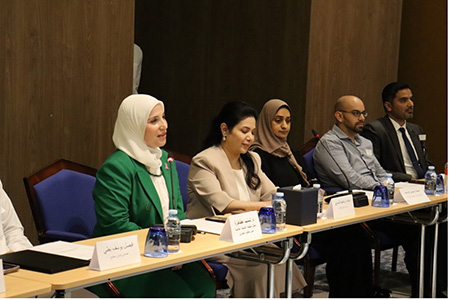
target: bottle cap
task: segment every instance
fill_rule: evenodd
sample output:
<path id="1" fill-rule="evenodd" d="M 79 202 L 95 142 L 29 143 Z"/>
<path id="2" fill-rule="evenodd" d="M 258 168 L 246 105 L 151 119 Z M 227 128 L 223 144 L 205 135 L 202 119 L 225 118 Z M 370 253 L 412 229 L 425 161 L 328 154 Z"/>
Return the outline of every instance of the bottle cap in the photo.
<path id="1" fill-rule="evenodd" d="M 320 184 L 316 183 L 314 185 L 313 183 L 313 188 L 318 189 L 320 189 Z"/>
<path id="2" fill-rule="evenodd" d="M 392 173 L 386 173 L 386 177 L 392 177 L 393 176 Z"/>
<path id="3" fill-rule="evenodd" d="M 428 166 L 428 169 L 433 170 L 435 169 L 435 166 Z"/>
<path id="4" fill-rule="evenodd" d="M 284 197 L 284 193 L 282 192 L 277 192 L 276 195 L 278 197 Z"/>
<path id="5" fill-rule="evenodd" d="M 177 215 L 178 214 L 178 210 L 176 209 L 169 209 L 169 214 L 173 214 Z"/>

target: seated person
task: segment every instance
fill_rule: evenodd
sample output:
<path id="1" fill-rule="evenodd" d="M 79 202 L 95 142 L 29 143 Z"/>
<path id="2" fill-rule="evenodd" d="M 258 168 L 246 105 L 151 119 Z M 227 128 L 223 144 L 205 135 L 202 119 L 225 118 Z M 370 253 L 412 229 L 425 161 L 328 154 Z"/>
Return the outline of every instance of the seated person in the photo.
<path id="1" fill-rule="evenodd" d="M 413 117 L 414 105 L 412 91 L 407 83 L 394 82 L 389 84 L 383 89 L 382 96 L 383 106 L 386 113 L 385 116 L 365 125 L 361 134 L 372 141 L 375 155 L 383 168 L 393 174 L 394 181 L 407 181 L 413 179 L 423 179 L 429 163 L 425 145 L 426 135 L 420 126 L 406 121 Z"/>
<path id="2" fill-rule="evenodd" d="M 0 254 L 4 254 L 8 252 L 18 251 L 26 249 L 33 247 L 30 242 L 24 234 L 24 229 L 15 211 L 12 203 L 6 192 L 4 190 L 2 184 L 0 180 Z"/>
<path id="3" fill-rule="evenodd" d="M 180 219 L 185 218 L 177 175 L 176 166 L 172 164 L 173 182 L 170 178 L 171 173 L 168 167 L 168 154 L 159 148 L 166 144 L 168 124 L 165 118 L 164 103 L 148 95 L 132 95 L 123 100 L 119 108 L 113 135 L 113 141 L 117 149 L 104 163 L 98 171 L 96 184 L 93 192 L 97 222 L 93 234 L 95 236 L 102 236 L 147 228 L 156 224 L 163 224 L 169 209 L 177 209 Z M 194 262 L 170 269 L 165 269 L 119 280 L 112 282 L 125 297 L 153 297 L 157 298 L 172 297 L 214 297 L 215 287 L 211 278 L 198 262 Z M 90 289 L 100 296 L 108 296 L 102 286 L 97 286 Z M 171 202 L 173 190 L 175 203 Z"/>
<path id="4" fill-rule="evenodd" d="M 239 210 L 248 211 L 257 210 L 265 206 L 271 206 L 271 194 L 277 191 L 273 184 L 261 170 L 261 162 L 258 155 L 248 150 L 253 141 L 257 115 L 256 111 L 249 105 L 243 102 L 232 102 L 226 104 L 214 119 L 209 133 L 205 141 L 204 150 L 195 156 L 192 160 L 188 180 L 188 190 L 190 198 L 186 212 L 187 218 L 198 218 L 213 215 L 217 213 L 224 214 Z M 213 258 L 214 261 L 224 263 L 228 268 L 227 281 L 231 288 L 233 297 L 238 298 L 263 298 L 267 296 L 267 265 L 223 256 Z M 275 296 L 279 297 L 280 293 L 284 292 L 285 265 L 275 266 Z M 293 291 L 303 288 L 306 284 L 298 268 L 294 268 L 293 277 Z"/>
<path id="5" fill-rule="evenodd" d="M 311 246 L 321 254 L 327 261 L 326 271 L 329 288 L 329 296 L 345 298 L 350 297 L 371 297 L 373 294 L 371 250 L 363 231 L 359 225 L 354 225 L 313 234 Z M 250 148 L 261 155 L 262 168 L 264 172 L 274 184 L 280 187 L 297 185 L 308 186 L 308 179 L 295 159 L 287 142 L 287 138 L 291 128 L 292 122 L 291 110 L 287 103 L 278 99 L 273 99 L 266 102 L 261 111 L 256 126 L 255 143 Z"/>
<path id="6" fill-rule="evenodd" d="M 314 162 L 318 178 L 323 187 L 333 187 L 345 189 L 361 189 L 372 190 L 384 180 L 386 173 L 377 160 L 373 152 L 372 143 L 365 138 L 360 136 L 367 114 L 362 100 L 355 96 L 347 95 L 339 98 L 335 103 L 334 114 L 336 122 L 332 129 L 325 134 L 318 142 L 314 155 Z"/>

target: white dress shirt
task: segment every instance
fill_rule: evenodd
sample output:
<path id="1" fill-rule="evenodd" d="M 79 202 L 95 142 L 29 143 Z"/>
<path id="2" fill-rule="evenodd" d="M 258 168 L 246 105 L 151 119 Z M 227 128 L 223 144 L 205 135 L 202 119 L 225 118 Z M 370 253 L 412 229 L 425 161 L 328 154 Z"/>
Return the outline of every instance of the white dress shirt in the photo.
<path id="1" fill-rule="evenodd" d="M 415 157 L 416 155 L 416 159 L 418 159 L 417 153 L 413 143 L 406 127 L 406 120 L 403 126 L 400 126 L 396 121 L 389 117 L 396 131 L 399 143 L 401 150 L 404 163 L 406 173 L 410 175 L 414 178 L 416 179 L 418 177 L 417 172 L 414 167 L 411 160 L 405 145 L 401 131 L 398 129 L 403 128 L 405 129 L 405 133 L 414 151 Z"/>
<path id="2" fill-rule="evenodd" d="M 3 254 L 9 251 L 17 251 L 33 247 L 32 245 L 24 234 L 24 229 L 15 211 L 11 201 L 6 193 L 3 189 L 2 184 L 0 180 L 0 254 Z"/>

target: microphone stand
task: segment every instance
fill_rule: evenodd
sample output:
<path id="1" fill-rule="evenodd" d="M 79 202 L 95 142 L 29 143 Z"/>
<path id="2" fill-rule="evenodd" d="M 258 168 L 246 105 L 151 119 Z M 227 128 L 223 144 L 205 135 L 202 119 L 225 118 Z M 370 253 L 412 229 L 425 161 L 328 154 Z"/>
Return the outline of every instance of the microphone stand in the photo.
<path id="1" fill-rule="evenodd" d="M 172 208 L 175 209 L 176 209 L 175 203 L 174 190 L 174 183 L 173 179 L 172 164 L 173 160 L 174 160 L 172 156 L 169 156 L 167 160 L 168 160 L 169 164 L 170 172 L 171 185 L 172 201 Z"/>

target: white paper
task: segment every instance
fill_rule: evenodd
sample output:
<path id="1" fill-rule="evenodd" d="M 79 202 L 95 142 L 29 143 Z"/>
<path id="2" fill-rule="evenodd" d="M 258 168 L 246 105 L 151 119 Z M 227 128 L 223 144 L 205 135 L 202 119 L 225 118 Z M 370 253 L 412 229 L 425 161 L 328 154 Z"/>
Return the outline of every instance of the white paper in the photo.
<path id="1" fill-rule="evenodd" d="M 219 239 L 225 241 L 234 242 L 238 242 L 252 240 L 258 238 L 262 236 L 261 228 L 258 215 L 256 211 L 251 211 L 249 212 L 243 213 L 229 216 L 224 226 L 221 234 Z"/>
<path id="2" fill-rule="evenodd" d="M 216 234 L 220 235 L 224 227 L 224 223 L 219 222 L 209 221 L 202 219 L 183 219 L 185 220 L 181 220 L 181 224 L 184 225 L 194 225 L 196 226 L 198 231 Z"/>
<path id="3" fill-rule="evenodd" d="M 333 219 L 345 217 L 349 216 L 353 216 L 355 215 L 355 211 L 353 201 L 353 199 L 352 194 L 332 198 L 329 204 L 324 217 L 326 218 Z"/>
<path id="4" fill-rule="evenodd" d="M 32 250 L 53 254 L 86 260 L 90 260 L 92 258 L 94 250 L 94 246 L 83 245 L 62 241 L 57 241 L 55 242 L 51 242 L 33 247 Z"/>
<path id="5" fill-rule="evenodd" d="M 3 267 L 3 261 L 4 260 L 0 259 L 0 293 L 2 293 L 6 292 L 6 287 L 4 278 Z"/>
<path id="6" fill-rule="evenodd" d="M 422 185 L 416 185 L 416 187 L 412 187 L 400 188 L 394 195 L 394 202 L 405 202 L 410 205 L 413 204 L 430 202 L 430 200 L 424 191 L 424 186 Z"/>
<path id="7" fill-rule="evenodd" d="M 133 235 L 126 237 L 108 240 L 96 243 L 93 256 L 89 266 L 90 269 L 102 271 L 113 268 L 127 265 L 141 262 L 141 258 L 138 244 L 137 235 Z"/>

